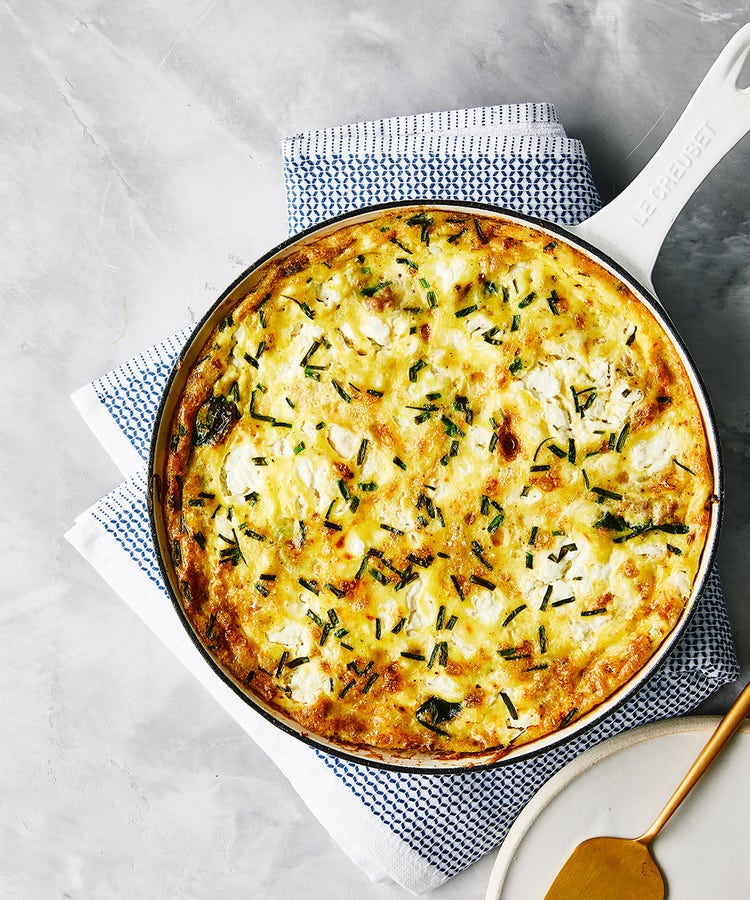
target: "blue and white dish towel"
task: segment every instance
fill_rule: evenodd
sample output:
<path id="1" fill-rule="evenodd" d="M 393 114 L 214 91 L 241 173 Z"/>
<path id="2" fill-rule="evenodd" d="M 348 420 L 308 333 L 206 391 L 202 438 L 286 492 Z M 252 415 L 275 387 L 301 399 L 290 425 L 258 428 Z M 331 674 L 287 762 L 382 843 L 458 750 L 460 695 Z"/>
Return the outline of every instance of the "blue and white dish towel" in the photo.
<path id="1" fill-rule="evenodd" d="M 123 483 L 77 518 L 66 537 L 277 765 L 338 844 L 374 881 L 393 880 L 416 894 L 429 892 L 497 846 L 529 798 L 565 763 L 596 743 L 624 729 L 654 720 L 686 714 L 723 684 L 737 677 L 737 664 L 719 578 L 712 573 L 692 621 L 677 647 L 653 678 L 603 722 L 574 741 L 532 759 L 494 769 L 447 775 L 407 774 L 368 768 L 316 751 L 279 730 L 255 712 L 214 676 L 182 627 L 162 585 L 149 533 L 146 505 L 146 466 L 151 430 L 161 392 L 178 353 L 193 327 L 189 327 L 77 391 L 73 398 L 82 415 L 126 477 Z M 593 214 L 600 204 L 582 144 L 567 137 L 549 104 L 521 104 L 401 117 L 328 129 L 289 138 L 282 144 L 290 233 L 343 212 L 374 203 L 413 198 L 462 199 L 486 202 L 571 225 Z"/>

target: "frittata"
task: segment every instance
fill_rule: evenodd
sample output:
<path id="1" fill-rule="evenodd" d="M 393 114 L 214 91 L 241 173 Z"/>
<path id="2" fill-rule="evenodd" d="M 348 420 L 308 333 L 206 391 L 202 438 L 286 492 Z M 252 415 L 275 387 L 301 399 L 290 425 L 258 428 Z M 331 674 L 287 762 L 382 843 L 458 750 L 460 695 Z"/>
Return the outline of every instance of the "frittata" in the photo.
<path id="1" fill-rule="evenodd" d="M 443 759 L 470 754 L 502 754 L 559 729 L 598 705 L 639 671 L 678 622 L 696 579 L 715 501 L 710 452 L 700 410 L 681 360 L 656 319 L 624 284 L 570 244 L 524 224 L 492 216 L 415 207 L 383 212 L 367 223 L 344 226 L 266 267 L 258 284 L 218 324 L 189 375 L 172 424 L 165 503 L 174 566 L 186 615 L 215 661 L 252 693 L 308 731 L 346 748 L 375 748 L 397 756 L 426 754 Z"/>

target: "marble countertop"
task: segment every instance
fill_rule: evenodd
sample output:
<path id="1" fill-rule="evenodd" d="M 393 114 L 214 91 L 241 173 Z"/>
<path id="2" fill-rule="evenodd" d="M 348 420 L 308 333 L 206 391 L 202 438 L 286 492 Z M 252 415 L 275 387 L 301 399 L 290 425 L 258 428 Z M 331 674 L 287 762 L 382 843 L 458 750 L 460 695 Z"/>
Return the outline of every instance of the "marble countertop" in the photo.
<path id="1" fill-rule="evenodd" d="M 179 0 L 121 4 L 108 0 L 8 0 L 0 10 L 0 184 L 2 188 L 1 292 L 5 324 L 0 369 L 4 412 L 0 456 L 6 502 L 1 520 L 5 562 L 0 599 L 3 645 L 0 661 L 0 895 L 10 898 L 67 897 L 218 897 L 399 900 L 409 895 L 395 884 L 373 884 L 336 846 L 277 769 L 61 537 L 77 514 L 119 483 L 120 475 L 68 399 L 75 389 L 200 316 L 227 283 L 285 234 L 285 205 L 279 144 L 284 135 L 354 120 L 514 101 L 552 101 L 568 134 L 584 141 L 602 197 L 608 201 L 630 182 L 657 148 L 725 41 L 750 18 L 750 4 L 723 0 L 454 1 L 450 4 L 328 0 L 316 3 Z M 726 465 L 726 510 L 719 559 L 742 670 L 740 682 L 719 692 L 702 711 L 722 712 L 750 674 L 750 480 L 750 139 L 744 138 L 692 197 L 664 244 L 654 275 L 655 286 L 699 366 L 715 406 Z M 484 897 L 492 855 L 434 892 L 441 900 Z"/>

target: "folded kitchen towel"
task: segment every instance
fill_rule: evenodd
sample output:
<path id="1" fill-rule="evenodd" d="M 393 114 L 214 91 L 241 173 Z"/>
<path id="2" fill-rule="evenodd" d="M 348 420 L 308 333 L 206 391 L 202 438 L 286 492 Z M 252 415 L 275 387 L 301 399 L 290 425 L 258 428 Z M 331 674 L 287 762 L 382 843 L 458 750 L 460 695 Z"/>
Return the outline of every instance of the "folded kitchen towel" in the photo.
<path id="1" fill-rule="evenodd" d="M 162 585 L 149 531 L 146 503 L 146 466 L 151 430 L 161 393 L 180 348 L 193 329 L 187 328 L 77 391 L 73 398 L 83 416 L 127 479 L 78 518 L 66 537 L 277 765 L 342 849 L 374 880 L 392 879 L 414 893 L 428 892 L 496 847 L 533 793 L 565 763 L 596 743 L 624 729 L 657 719 L 685 714 L 738 673 L 719 577 L 712 572 L 694 615 L 678 645 L 648 683 L 597 726 L 570 743 L 516 764 L 460 774 L 432 775 L 402 773 L 363 766 L 312 749 L 264 720 L 214 675 L 185 632 Z M 283 147 L 290 230 L 295 231 L 353 208 L 377 202 L 406 198 L 467 199 L 492 203 L 572 224 L 597 211 L 599 200 L 581 143 L 567 138 L 548 104 L 523 104 L 413 116 L 357 124 L 300 135 L 284 141 Z"/>

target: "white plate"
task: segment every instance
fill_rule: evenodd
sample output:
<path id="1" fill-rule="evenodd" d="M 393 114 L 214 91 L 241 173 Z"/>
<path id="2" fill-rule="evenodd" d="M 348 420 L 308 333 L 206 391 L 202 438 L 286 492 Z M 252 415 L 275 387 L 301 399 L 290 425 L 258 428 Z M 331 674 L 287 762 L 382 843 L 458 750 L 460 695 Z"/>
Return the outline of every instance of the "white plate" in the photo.
<path id="1" fill-rule="evenodd" d="M 543 895 L 576 845 L 586 838 L 602 835 L 637 837 L 649 827 L 719 722 L 719 717 L 690 717 L 641 727 L 612 738 L 581 755 L 556 774 L 533 798 L 510 829 L 495 862 L 485 900 L 535 900 Z M 746 721 L 652 844 L 651 850 L 665 878 L 669 897 L 679 900 L 745 900 L 750 897 L 750 721 Z"/>

